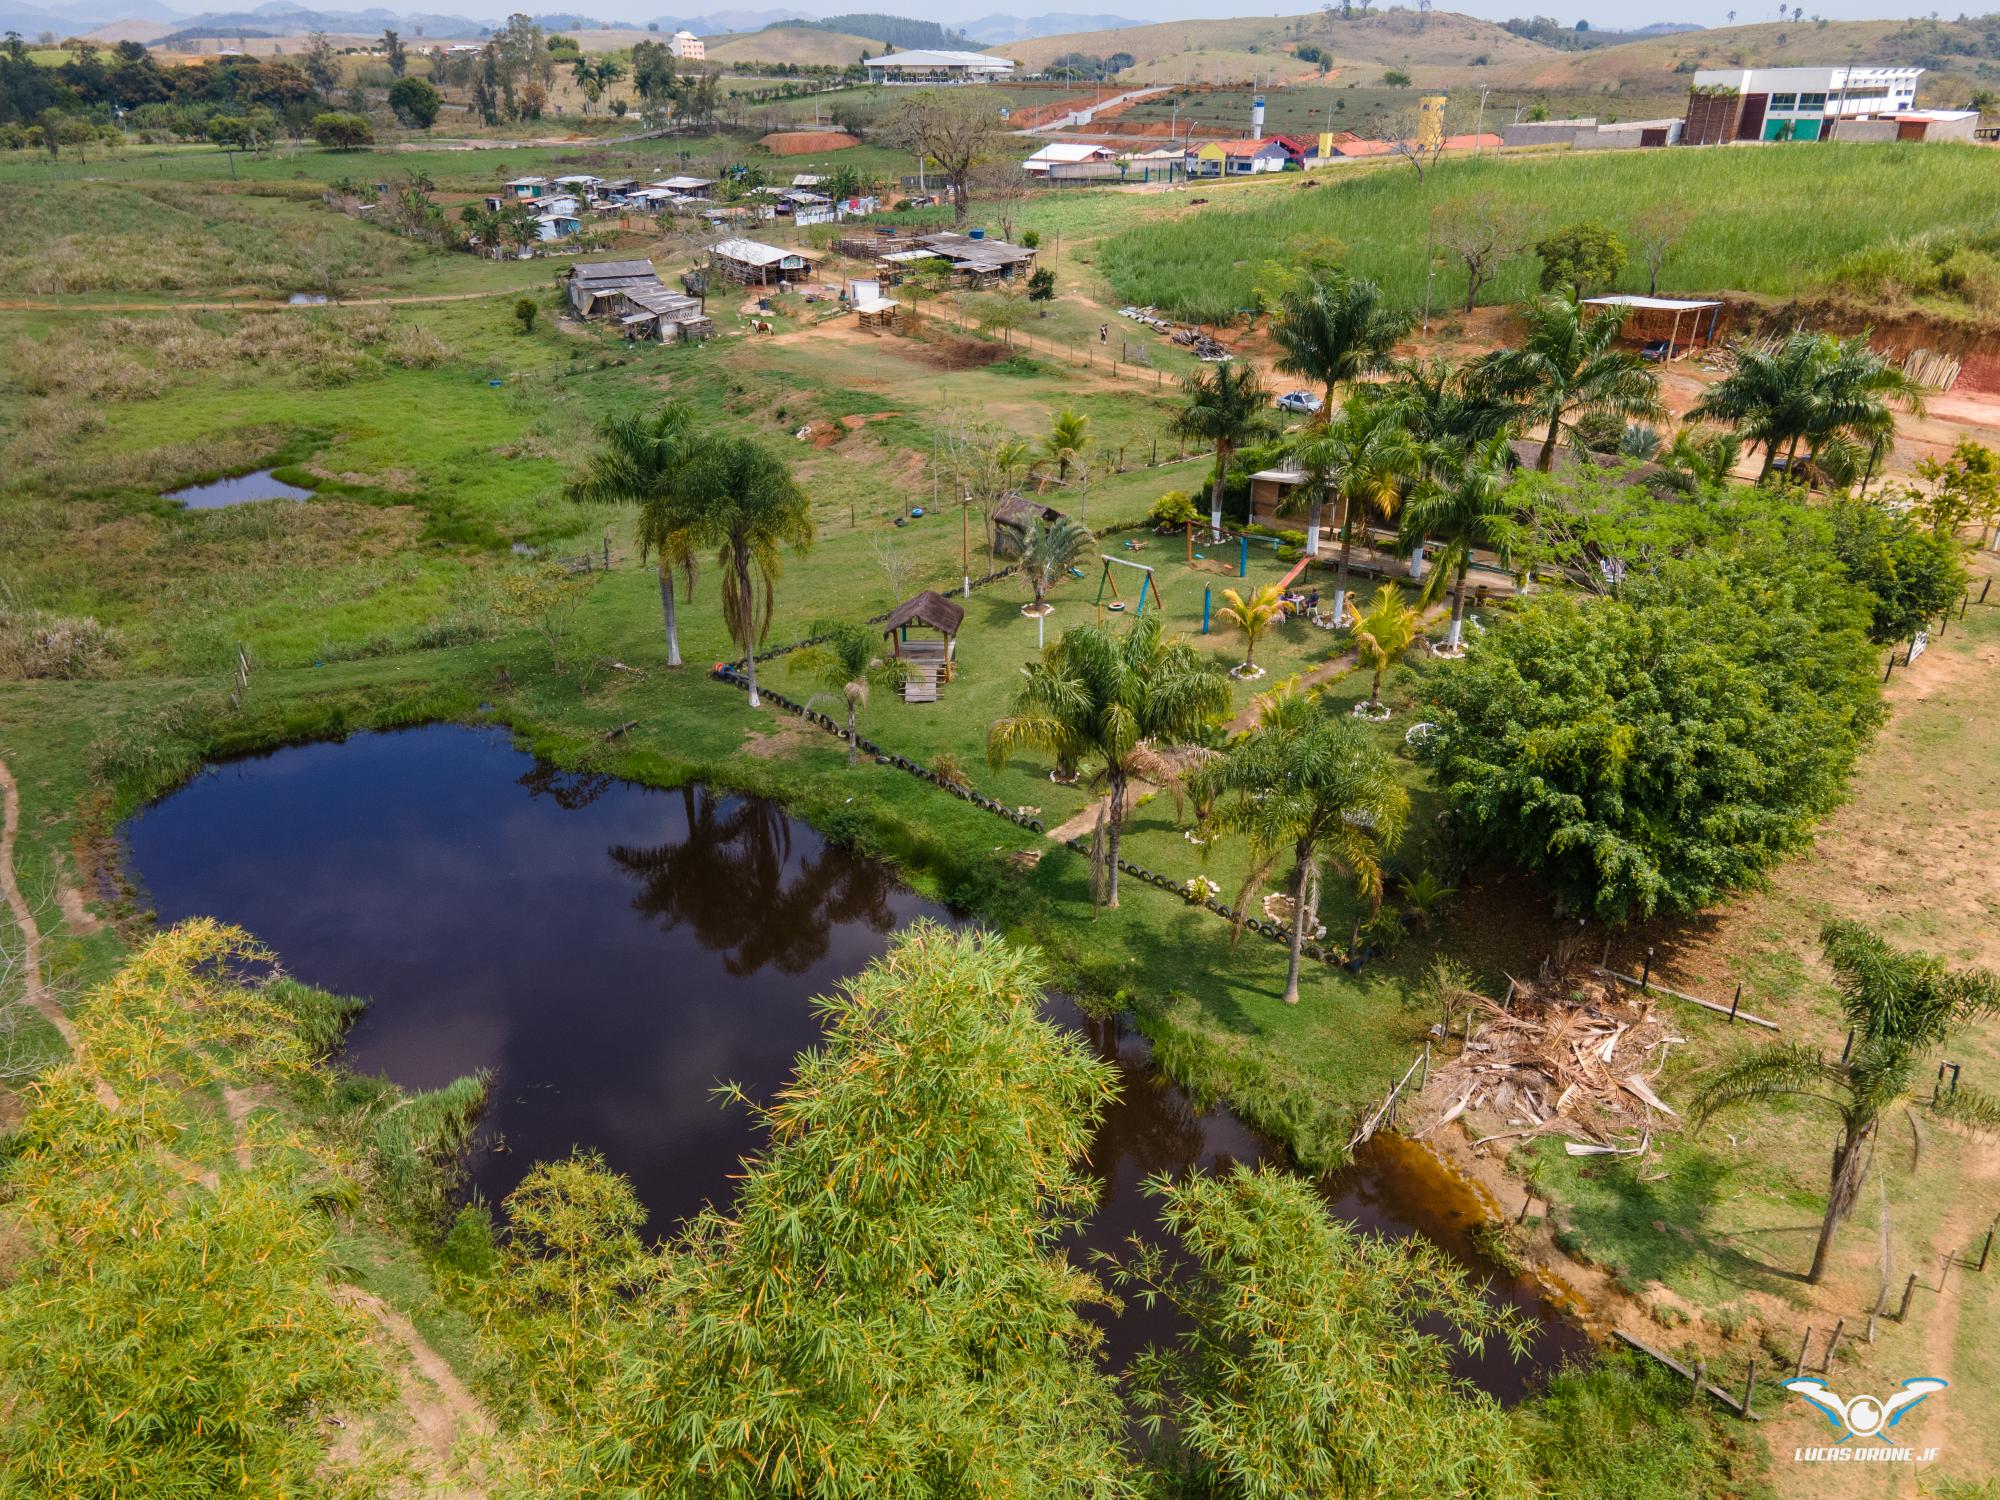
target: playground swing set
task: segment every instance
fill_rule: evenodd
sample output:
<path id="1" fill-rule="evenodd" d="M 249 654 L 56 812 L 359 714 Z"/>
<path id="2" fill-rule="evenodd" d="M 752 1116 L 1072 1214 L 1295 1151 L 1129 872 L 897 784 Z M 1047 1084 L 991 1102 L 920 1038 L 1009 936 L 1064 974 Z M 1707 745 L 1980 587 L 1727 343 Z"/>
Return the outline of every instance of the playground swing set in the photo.
<path id="1" fill-rule="evenodd" d="M 1101 624 L 1105 610 L 1122 613 L 1126 608 L 1126 602 L 1119 590 L 1114 567 L 1129 568 L 1141 574 L 1137 598 L 1133 603 L 1133 615 L 1143 616 L 1149 594 L 1156 610 L 1165 608 L 1154 569 L 1151 565 L 1100 554 L 1102 565 L 1099 590 L 1094 601 L 1097 621 Z M 1104 599 L 1107 588 L 1112 596 L 1108 605 Z"/>

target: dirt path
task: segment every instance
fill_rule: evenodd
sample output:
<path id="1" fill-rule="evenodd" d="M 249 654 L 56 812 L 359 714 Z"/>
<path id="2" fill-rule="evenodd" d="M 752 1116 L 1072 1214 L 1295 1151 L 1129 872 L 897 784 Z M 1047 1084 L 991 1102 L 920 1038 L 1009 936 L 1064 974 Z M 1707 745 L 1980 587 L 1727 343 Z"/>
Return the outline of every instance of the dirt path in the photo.
<path id="1" fill-rule="evenodd" d="M 482 1500 L 487 1492 L 483 1484 L 463 1477 L 462 1446 L 492 1438 L 495 1429 L 487 1414 L 442 1356 L 433 1349 L 407 1317 L 373 1294 L 347 1283 L 335 1291 L 343 1301 L 368 1313 L 376 1322 L 399 1387 L 398 1403 L 410 1426 L 427 1484 L 426 1495 Z"/>
<path id="2" fill-rule="evenodd" d="M 14 858 L 20 819 L 19 787 L 4 761 L 0 761 L 0 897 L 21 937 L 22 997 L 57 1031 L 72 1056 L 80 1055 L 80 1041 L 73 1024 L 48 990 L 43 976 L 41 932 L 16 878 Z"/>

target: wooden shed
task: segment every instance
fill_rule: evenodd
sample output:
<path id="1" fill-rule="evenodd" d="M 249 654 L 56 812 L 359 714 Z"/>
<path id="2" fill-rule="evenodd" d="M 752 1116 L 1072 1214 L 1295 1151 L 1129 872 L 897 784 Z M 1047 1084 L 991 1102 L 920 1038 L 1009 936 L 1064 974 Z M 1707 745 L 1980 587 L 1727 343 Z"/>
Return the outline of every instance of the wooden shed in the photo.
<path id="1" fill-rule="evenodd" d="M 1000 500 L 991 513 L 994 549 L 1003 555 L 1016 555 L 1036 521 L 1051 525 L 1063 515 L 1059 510 L 1016 492 L 1007 494 Z"/>

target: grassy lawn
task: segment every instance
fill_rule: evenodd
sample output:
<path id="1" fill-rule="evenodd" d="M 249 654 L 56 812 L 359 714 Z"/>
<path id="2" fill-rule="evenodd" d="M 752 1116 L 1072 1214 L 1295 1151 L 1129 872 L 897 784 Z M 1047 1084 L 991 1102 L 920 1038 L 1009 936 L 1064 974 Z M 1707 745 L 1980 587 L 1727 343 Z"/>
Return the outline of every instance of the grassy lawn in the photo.
<path id="1" fill-rule="evenodd" d="M 1934 233 L 1985 226 L 2000 175 L 2000 159 L 1975 146 L 1870 145 L 1814 154 L 1782 150 L 1632 152 L 1442 162 L 1421 183 L 1405 168 L 1314 173 L 1321 189 L 1220 199 L 1166 235 L 1127 229 L 1103 245 L 1102 266 L 1119 298 L 1195 314 L 1246 306 L 1265 264 L 1312 246 L 1340 245 L 1349 270 L 1382 283 L 1393 303 L 1413 308 L 1423 300 L 1425 271 L 1420 251 L 1430 214 L 1486 194 L 1521 215 L 1530 239 L 1575 218 L 1594 217 L 1628 237 L 1636 214 L 1662 202 L 1683 202 L 1697 210 L 1697 221 L 1666 260 L 1662 289 L 1691 293 L 1730 290 L 1794 297 L 1817 289 L 1841 258 L 1920 228 Z M 1506 263 L 1481 295 L 1487 302 L 1510 303 L 1533 293 L 1536 264 L 1525 254 Z M 1878 213 L 1827 216 L 1811 212 L 1829 197 L 1870 204 Z M 1646 291 L 1646 267 L 1636 254 L 1613 289 Z M 1460 268 L 1443 264 L 1437 278 L 1438 295 L 1447 299 L 1462 285 Z"/>

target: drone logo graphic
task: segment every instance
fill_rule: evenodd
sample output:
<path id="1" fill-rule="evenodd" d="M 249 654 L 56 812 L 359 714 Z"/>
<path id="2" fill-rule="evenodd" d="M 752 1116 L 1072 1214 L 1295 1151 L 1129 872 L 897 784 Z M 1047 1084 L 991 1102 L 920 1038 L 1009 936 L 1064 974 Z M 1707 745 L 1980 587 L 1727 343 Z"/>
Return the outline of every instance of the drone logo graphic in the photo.
<path id="1" fill-rule="evenodd" d="M 1947 1381 L 1926 1376 L 1903 1380 L 1901 1390 L 1884 1400 L 1865 1393 L 1843 1399 L 1831 1391 L 1823 1380 L 1813 1376 L 1782 1381 L 1783 1386 L 1820 1410 L 1841 1433 L 1841 1444 L 1857 1437 L 1872 1437 L 1887 1444 L 1893 1441 L 1884 1434 L 1915 1406 L 1949 1385 Z"/>

